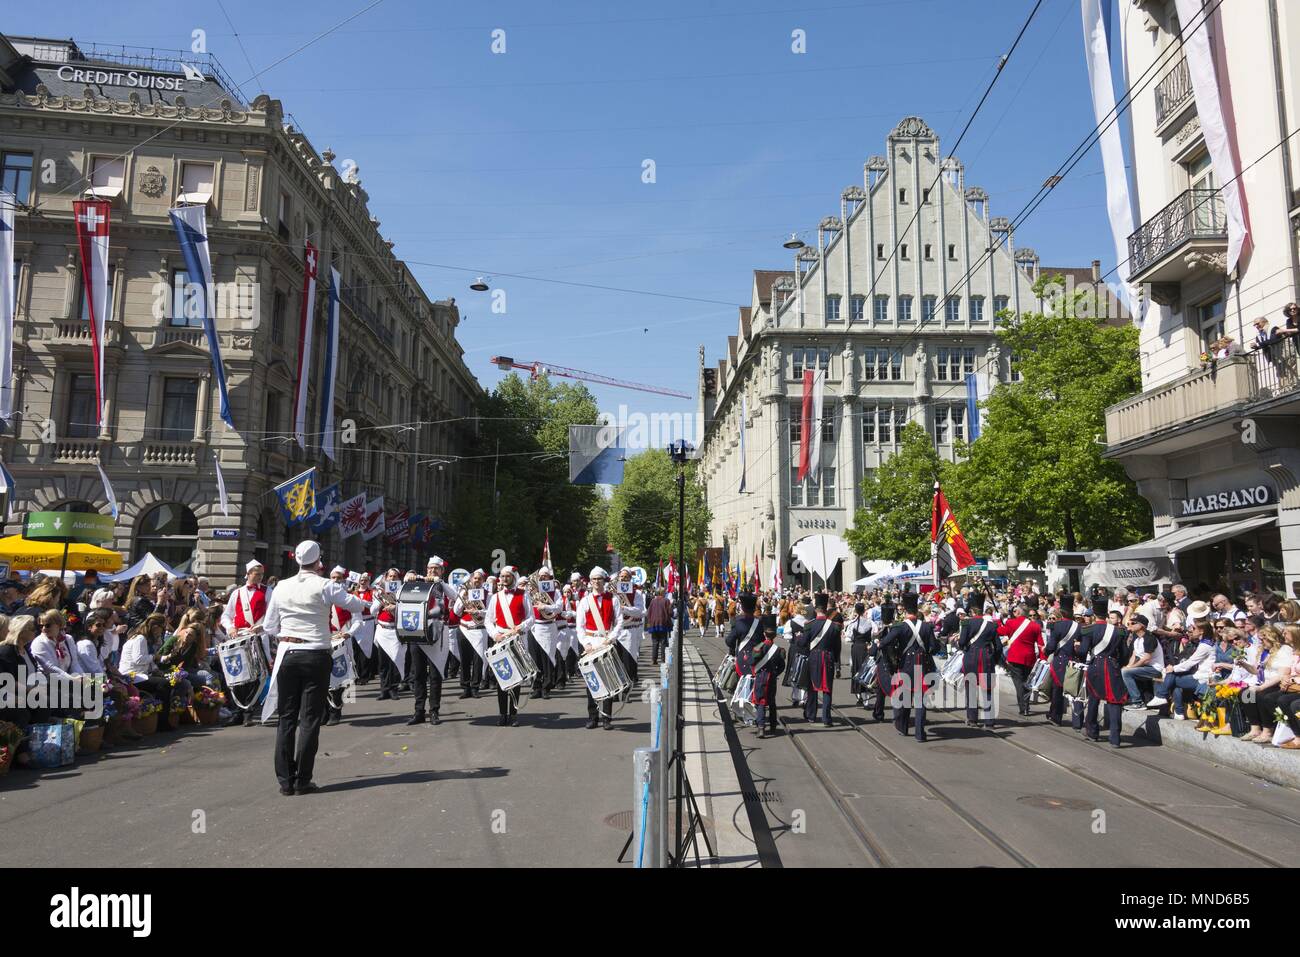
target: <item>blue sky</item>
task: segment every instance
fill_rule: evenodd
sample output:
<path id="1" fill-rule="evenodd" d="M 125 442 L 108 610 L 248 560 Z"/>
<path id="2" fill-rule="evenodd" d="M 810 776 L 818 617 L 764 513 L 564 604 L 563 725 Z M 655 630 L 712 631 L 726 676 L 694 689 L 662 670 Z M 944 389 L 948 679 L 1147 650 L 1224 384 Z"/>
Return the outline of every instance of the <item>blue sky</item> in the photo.
<path id="1" fill-rule="evenodd" d="M 752 268 L 788 268 L 791 257 L 779 244 L 793 230 L 812 240 L 819 218 L 838 211 L 840 190 L 862 180 L 862 163 L 905 114 L 925 117 L 948 150 L 1032 5 L 1031 0 L 810 0 L 799 10 L 774 0 L 616 4 L 599 2 L 440 4 L 387 0 L 296 54 L 312 37 L 365 7 L 373 0 L 324 0 L 310 4 L 221 0 L 199 2 L 14 6 L 0 22 L 4 31 L 185 50 L 196 27 L 236 83 L 292 54 L 243 90 L 250 99 L 262 88 L 281 100 L 315 146 L 356 162 L 382 230 L 434 298 L 455 297 L 465 317 L 460 336 L 470 368 L 488 388 L 500 378 L 490 355 L 539 359 L 695 394 L 699 344 L 714 365 L 736 325 L 736 305 L 748 303 Z M 1046 0 L 959 151 L 969 183 L 989 190 L 993 215 L 1014 215 L 1092 126 L 1077 0 Z M 1049 265 L 1114 264 L 1095 149 L 1016 234 Z M 603 409 L 690 413 L 695 402 L 594 386 Z M 467 288 L 479 271 L 507 294 L 505 315 L 491 314 L 488 296 Z M 505 273 L 667 294 L 677 299 L 508 278 Z M 791 31 L 806 30 L 807 53 L 791 52 Z M 491 52 L 494 29 L 505 30 L 506 53 Z M 642 163 L 654 159 L 657 183 L 642 183 Z"/>

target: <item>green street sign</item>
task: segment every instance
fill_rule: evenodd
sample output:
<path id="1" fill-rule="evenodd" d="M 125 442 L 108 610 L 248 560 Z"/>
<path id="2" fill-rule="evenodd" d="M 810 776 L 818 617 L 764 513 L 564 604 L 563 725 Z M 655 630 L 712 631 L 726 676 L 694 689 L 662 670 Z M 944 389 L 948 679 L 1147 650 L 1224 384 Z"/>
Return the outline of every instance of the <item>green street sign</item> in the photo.
<path id="1" fill-rule="evenodd" d="M 23 539 L 67 543 L 101 544 L 112 540 L 114 536 L 114 517 L 92 513 L 60 511 L 28 512 L 24 521 Z"/>

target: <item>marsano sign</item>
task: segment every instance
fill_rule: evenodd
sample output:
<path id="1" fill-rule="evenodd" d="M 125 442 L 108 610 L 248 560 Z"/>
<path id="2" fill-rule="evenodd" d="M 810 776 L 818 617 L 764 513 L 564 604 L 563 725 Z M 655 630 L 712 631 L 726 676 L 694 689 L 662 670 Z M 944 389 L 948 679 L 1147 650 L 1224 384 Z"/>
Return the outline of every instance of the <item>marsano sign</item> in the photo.
<path id="1" fill-rule="evenodd" d="M 1262 484 L 1256 486 L 1229 490 L 1181 500 L 1181 510 L 1178 516 L 1183 517 L 1233 510 L 1261 505 L 1275 504 L 1276 498 L 1273 489 L 1266 485 Z"/>

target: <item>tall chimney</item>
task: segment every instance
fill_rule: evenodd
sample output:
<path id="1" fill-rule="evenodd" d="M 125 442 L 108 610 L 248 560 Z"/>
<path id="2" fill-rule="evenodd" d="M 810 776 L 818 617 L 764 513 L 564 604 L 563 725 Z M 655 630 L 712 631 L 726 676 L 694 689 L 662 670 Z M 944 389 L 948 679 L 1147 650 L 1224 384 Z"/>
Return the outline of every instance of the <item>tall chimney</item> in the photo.
<path id="1" fill-rule="evenodd" d="M 1101 276 L 1100 264 L 1101 265 L 1099 258 L 1092 261 L 1092 281 L 1096 283 L 1100 282 Z"/>

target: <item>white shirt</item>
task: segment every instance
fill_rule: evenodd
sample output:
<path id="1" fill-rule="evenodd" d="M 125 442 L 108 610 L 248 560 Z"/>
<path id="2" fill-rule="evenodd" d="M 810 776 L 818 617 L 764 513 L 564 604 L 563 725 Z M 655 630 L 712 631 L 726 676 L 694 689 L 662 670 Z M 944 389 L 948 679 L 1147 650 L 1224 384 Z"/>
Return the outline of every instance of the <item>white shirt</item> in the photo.
<path id="1" fill-rule="evenodd" d="M 310 571 L 300 571 L 297 575 L 277 583 L 271 594 L 266 614 L 262 622 L 265 633 L 286 638 L 298 638 L 302 641 L 285 644 L 287 651 L 331 651 L 330 607 L 339 606 L 358 615 L 368 607 L 362 599 L 349 593 L 343 585 Z"/>
<path id="2" fill-rule="evenodd" d="M 148 649 L 148 642 L 144 635 L 138 633 L 126 641 L 123 645 L 119 661 L 119 670 L 123 675 L 147 677 L 153 669 L 153 658 Z"/>
<path id="3" fill-rule="evenodd" d="M 590 592 L 582 598 L 577 610 L 575 623 L 577 636 L 584 649 L 591 649 L 608 641 L 613 641 L 623 627 L 621 596 L 613 595 L 614 600 L 612 604 L 614 610 L 612 626 L 603 634 L 589 631 L 585 628 L 588 610 L 596 621 L 603 620 L 598 607 L 594 602 L 595 594 Z"/>
<path id="4" fill-rule="evenodd" d="M 73 642 L 65 636 L 57 644 L 62 647 L 64 657 L 59 659 L 59 650 L 55 642 L 42 633 L 35 638 L 29 646 L 32 657 L 36 659 L 47 673 L 64 676 L 89 672 Z"/>
<path id="5" fill-rule="evenodd" d="M 490 638 L 495 641 L 498 635 L 506 630 L 496 624 L 496 607 L 503 597 L 508 598 L 514 592 L 495 592 L 488 601 L 484 625 Z M 532 603 L 526 591 L 523 592 L 523 602 L 524 616 L 522 621 L 515 622 L 518 634 L 526 635 L 535 621 Z M 504 607 L 510 607 L 507 600 Z"/>

